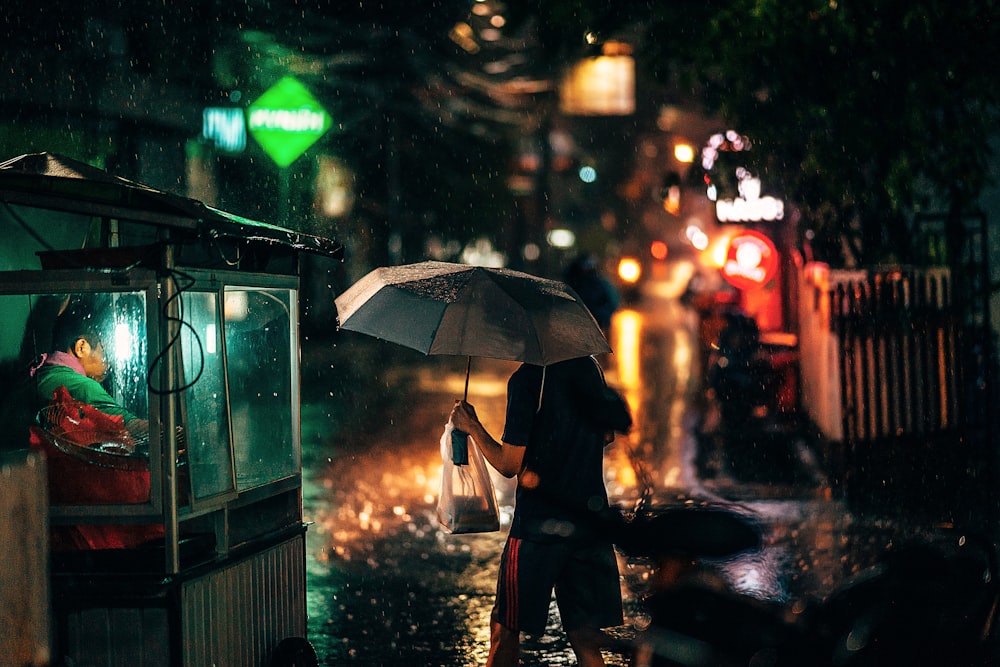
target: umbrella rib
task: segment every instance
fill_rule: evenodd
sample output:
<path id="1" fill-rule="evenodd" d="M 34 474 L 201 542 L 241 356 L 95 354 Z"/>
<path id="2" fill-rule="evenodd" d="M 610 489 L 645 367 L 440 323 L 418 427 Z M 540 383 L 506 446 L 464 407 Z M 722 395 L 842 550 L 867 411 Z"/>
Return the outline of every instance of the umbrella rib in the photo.
<path id="1" fill-rule="evenodd" d="M 467 401 L 468 399 L 469 382 L 471 371 L 472 355 L 468 356 L 466 377 L 465 379 L 465 383 L 464 400 Z"/>

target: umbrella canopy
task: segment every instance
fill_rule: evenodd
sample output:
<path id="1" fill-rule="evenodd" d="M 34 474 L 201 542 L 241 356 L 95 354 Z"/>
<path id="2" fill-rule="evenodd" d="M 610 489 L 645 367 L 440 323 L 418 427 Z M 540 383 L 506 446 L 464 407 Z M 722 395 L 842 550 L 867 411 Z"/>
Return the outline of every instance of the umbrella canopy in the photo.
<path id="1" fill-rule="evenodd" d="M 340 328 L 363 333 L 412 348 L 429 355 L 454 355 L 520 361 L 544 366 L 568 359 L 611 351 L 602 331 L 578 295 L 565 284 L 516 271 L 443 262 L 428 262 L 375 269 L 336 299 Z"/>

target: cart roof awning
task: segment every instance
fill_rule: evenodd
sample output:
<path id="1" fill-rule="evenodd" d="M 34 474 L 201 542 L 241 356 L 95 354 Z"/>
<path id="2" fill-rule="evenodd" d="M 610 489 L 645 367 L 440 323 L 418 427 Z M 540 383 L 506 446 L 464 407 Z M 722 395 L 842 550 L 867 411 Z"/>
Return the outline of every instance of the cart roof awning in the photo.
<path id="1" fill-rule="evenodd" d="M 136 222 L 167 228 L 185 230 L 205 239 L 228 238 L 281 245 L 296 250 L 339 258 L 343 256 L 343 246 L 334 240 L 288 229 L 219 210 L 200 201 L 163 191 L 114 175 L 86 163 L 54 153 L 42 152 L 21 155 L 0 164 L 0 202 Z"/>

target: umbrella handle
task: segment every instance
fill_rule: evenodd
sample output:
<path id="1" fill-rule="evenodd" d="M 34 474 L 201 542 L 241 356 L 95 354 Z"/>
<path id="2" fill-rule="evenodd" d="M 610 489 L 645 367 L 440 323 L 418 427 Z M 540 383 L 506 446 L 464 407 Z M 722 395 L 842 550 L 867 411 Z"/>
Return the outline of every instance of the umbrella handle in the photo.
<path id="1" fill-rule="evenodd" d="M 467 403 L 468 396 L 469 380 L 471 369 L 471 361 L 472 357 L 469 355 L 467 365 L 467 370 L 465 382 L 465 392 L 464 399 Z"/>

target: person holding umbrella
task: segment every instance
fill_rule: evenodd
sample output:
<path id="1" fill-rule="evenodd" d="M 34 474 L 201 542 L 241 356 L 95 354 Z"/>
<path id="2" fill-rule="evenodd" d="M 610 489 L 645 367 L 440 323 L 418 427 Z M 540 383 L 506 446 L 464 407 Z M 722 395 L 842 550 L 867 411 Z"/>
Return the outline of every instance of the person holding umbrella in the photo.
<path id="1" fill-rule="evenodd" d="M 470 434 L 489 463 L 506 477 L 518 477 L 515 512 L 500 564 L 496 599 L 491 618 L 491 644 L 488 666 L 518 665 L 521 632 L 544 635 L 551 596 L 554 589 L 562 624 L 580 666 L 605 665 L 601 651 L 605 638 L 602 629 L 623 624 L 621 591 L 616 558 L 605 518 L 609 508 L 603 473 L 603 450 L 614 439 L 614 432 L 627 433 L 633 421 L 624 400 L 606 385 L 602 370 L 594 357 L 578 357 L 543 366 L 523 363 L 508 380 L 505 425 L 500 441 L 490 435 L 478 418 L 474 406 L 464 400 L 457 401 L 450 415 L 454 428 Z"/>
<path id="2" fill-rule="evenodd" d="M 606 385 L 602 370 L 593 355 L 611 353 L 606 337 L 579 295 L 564 283 L 506 269 L 429 261 L 374 269 L 336 298 L 338 329 L 363 333 L 432 354 L 468 356 L 465 398 L 456 401 L 450 416 L 453 428 L 471 435 L 490 464 L 506 477 L 518 477 L 515 514 L 500 566 L 497 598 L 491 620 L 490 666 L 517 665 L 521 632 L 543 634 L 550 600 L 555 589 L 563 624 L 580 666 L 603 665 L 601 629 L 623 623 L 619 575 L 607 520 L 608 502 L 603 475 L 603 450 L 616 433 L 631 429 L 631 416 L 623 399 Z M 485 430 L 468 398 L 471 361 L 473 356 L 522 362 L 508 381 L 506 424 L 499 442 Z"/>

